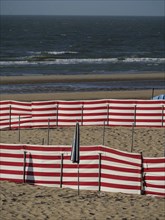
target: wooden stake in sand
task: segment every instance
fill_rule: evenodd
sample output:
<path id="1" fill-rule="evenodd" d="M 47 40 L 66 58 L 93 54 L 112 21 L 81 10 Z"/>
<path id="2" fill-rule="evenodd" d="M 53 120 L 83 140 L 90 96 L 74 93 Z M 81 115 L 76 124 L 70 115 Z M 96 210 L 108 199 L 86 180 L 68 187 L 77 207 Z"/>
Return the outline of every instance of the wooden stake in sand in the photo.
<path id="1" fill-rule="evenodd" d="M 134 140 L 134 128 L 135 126 L 133 122 L 132 125 L 132 139 L 131 148 L 131 152 L 133 152 Z"/>
<path id="2" fill-rule="evenodd" d="M 61 164 L 60 168 L 61 166 L 60 179 L 60 188 L 62 188 L 63 176 L 63 152 L 61 155 Z"/>
<path id="3" fill-rule="evenodd" d="M 26 151 L 24 151 L 24 155 L 23 164 L 23 183 L 26 183 L 26 177 L 25 179 L 26 174 L 25 176 L 26 172 Z"/>
<path id="4" fill-rule="evenodd" d="M 105 122 L 104 120 L 103 129 L 103 140 L 102 145 L 104 145 L 105 137 Z"/>
<path id="5" fill-rule="evenodd" d="M 143 155 L 141 151 L 141 195 L 144 195 L 145 179 L 145 177 L 143 163 Z"/>
<path id="6" fill-rule="evenodd" d="M 107 127 L 109 124 L 109 103 L 107 106 Z"/>
<path id="7" fill-rule="evenodd" d="M 136 104 L 134 107 L 134 122 L 132 124 L 132 139 L 131 148 L 131 152 L 133 152 L 134 140 L 134 129 L 136 126 Z"/>
<path id="8" fill-rule="evenodd" d="M 163 128 L 164 120 L 164 105 L 162 105 L 162 126 Z"/>
<path id="9" fill-rule="evenodd" d="M 20 122 L 21 118 L 19 114 L 19 118 L 18 121 L 19 119 L 18 130 L 18 140 L 20 143 L 20 133 L 21 131 L 20 126 Z"/>
<path id="10" fill-rule="evenodd" d="M 101 189 L 101 153 L 99 153 L 99 167 L 98 180 L 98 190 L 100 193 Z"/>
<path id="11" fill-rule="evenodd" d="M 134 126 L 136 126 L 136 104 L 134 107 Z"/>
<path id="12" fill-rule="evenodd" d="M 9 107 L 9 128 L 11 131 L 11 104 Z"/>
<path id="13" fill-rule="evenodd" d="M 57 107 L 56 118 L 56 127 L 58 127 L 58 105 L 57 103 Z"/>
<path id="14" fill-rule="evenodd" d="M 50 119 L 48 117 L 48 134 L 47 141 L 47 145 L 49 145 L 50 132 Z"/>
<path id="15" fill-rule="evenodd" d="M 83 127 L 83 112 L 84 106 L 82 104 L 81 117 L 81 124 Z"/>

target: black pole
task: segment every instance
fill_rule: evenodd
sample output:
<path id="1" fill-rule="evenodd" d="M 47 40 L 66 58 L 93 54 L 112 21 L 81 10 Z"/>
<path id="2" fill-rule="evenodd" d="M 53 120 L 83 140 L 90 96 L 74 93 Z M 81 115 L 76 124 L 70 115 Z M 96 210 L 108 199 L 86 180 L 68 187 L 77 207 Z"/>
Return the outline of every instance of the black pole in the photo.
<path id="1" fill-rule="evenodd" d="M 100 193 L 101 189 L 101 153 L 99 153 L 99 167 L 98 180 L 98 190 Z"/>
<path id="2" fill-rule="evenodd" d="M 152 88 L 152 100 L 154 96 L 154 88 Z"/>
<path id="3" fill-rule="evenodd" d="M 80 193 L 80 187 L 79 174 L 79 162 L 78 164 L 78 196 Z"/>
<path id="4" fill-rule="evenodd" d="M 63 152 L 61 155 L 61 166 L 60 179 L 60 188 L 62 188 L 63 176 Z"/>

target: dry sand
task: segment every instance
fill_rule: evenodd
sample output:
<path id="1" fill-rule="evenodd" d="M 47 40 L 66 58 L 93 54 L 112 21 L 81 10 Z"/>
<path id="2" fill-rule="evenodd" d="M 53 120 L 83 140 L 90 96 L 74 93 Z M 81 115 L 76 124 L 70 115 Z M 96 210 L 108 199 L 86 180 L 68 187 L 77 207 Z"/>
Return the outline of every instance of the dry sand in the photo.
<path id="1" fill-rule="evenodd" d="M 104 139 L 103 136 L 104 126 L 80 126 L 81 138 L 81 145 L 103 145 L 107 146 L 121 150 L 130 152 L 132 144 L 132 128 L 120 127 L 105 127 Z M 164 128 L 134 128 L 133 145 L 133 152 L 139 152 L 137 153 L 143 152 L 143 156 L 154 157 L 162 157 L 164 154 L 165 132 Z M 71 145 L 75 128 L 73 127 L 57 127 L 50 129 L 49 137 L 49 145 Z M 28 129 L 26 130 L 20 130 L 20 143 L 25 144 L 34 144 L 41 145 L 44 138 L 44 144 L 47 144 L 48 140 L 48 129 Z M 3 143 L 9 143 L 14 144 L 19 143 L 19 130 L 4 130 L 0 131 L 1 141 Z"/>
<path id="2" fill-rule="evenodd" d="M 139 220 L 143 219 L 158 220 L 164 220 L 165 216 L 165 199 L 139 195 L 131 195 L 119 193 L 110 193 L 91 191 L 80 191 L 79 197 L 76 190 L 53 188 L 38 186 L 32 186 L 25 184 L 18 184 L 6 182 L 1 182 L 1 220 L 17 220 L 21 219 L 30 220 L 42 220 L 46 219 L 59 220 L 106 220 L 110 219 L 123 220 Z M 143 156 L 149 156 L 154 157 L 163 156 L 164 150 L 164 144 L 165 136 L 164 129 L 160 128 L 135 128 L 133 152 L 143 152 Z M 131 128 L 115 127 L 106 127 L 104 143 L 107 146 L 126 151 L 130 151 L 132 142 L 132 133 Z M 85 126 L 80 128 L 81 136 L 81 145 L 95 145 L 103 144 L 103 127 L 90 126 L 90 127 Z M 74 128 L 64 127 L 50 129 L 50 144 L 59 145 L 57 144 L 68 145 L 72 143 Z M 41 144 L 44 137 L 45 144 L 47 144 L 47 129 L 31 129 L 27 130 L 21 130 L 21 139 L 20 143 L 35 144 Z M 18 130 L 13 130 L 9 131 L 1 131 L 1 142 L 8 143 L 18 143 Z"/>
<path id="3" fill-rule="evenodd" d="M 2 220 L 47 220 L 108 220 L 139 220 L 143 219 L 158 220 L 165 220 L 165 199 L 153 197 L 137 195 L 131 195 L 119 193 L 110 193 L 91 191 L 80 191 L 79 197 L 76 190 L 53 188 L 38 186 L 33 186 L 25 184 L 18 184 L 6 182 L 1 182 L 1 206 L 0 215 Z M 132 139 L 132 132 L 131 128 L 119 127 L 106 127 L 103 141 L 103 126 L 85 126 L 80 128 L 81 136 L 81 145 L 99 145 L 104 143 L 104 145 L 125 151 L 131 151 Z M 147 99 L 151 97 L 151 91 L 115 91 L 111 92 L 96 92 L 64 93 L 42 94 L 19 94 L 1 95 L 1 100 L 18 100 L 22 101 L 49 100 L 58 100 L 62 99 L 69 100 L 112 98 L 128 98 Z M 135 128 L 133 146 L 133 152 L 143 152 L 143 156 L 156 157 L 160 157 L 164 155 L 165 133 L 163 128 Z M 71 145 L 74 132 L 74 128 L 64 127 L 58 127 L 50 130 L 50 144 L 57 145 Z M 21 139 L 20 143 L 25 144 L 42 144 L 43 140 L 47 145 L 47 129 L 29 129 L 20 131 Z M 2 143 L 19 143 L 18 138 L 18 130 L 10 130 L 12 131 L 3 130 L 0 134 Z M 15 83 L 16 78 L 1 78 L 1 83 Z M 19 78 L 20 82 L 29 82 L 23 77 L 24 79 Z M 155 91 L 155 95 L 163 93 L 165 91 Z M 46 80 L 41 77 L 41 81 Z M 104 77 L 104 79 L 109 80 Z"/>
<path id="4" fill-rule="evenodd" d="M 76 190 L 66 189 L 51 188 L 47 187 L 36 186 L 32 186 L 25 184 L 17 184 L 5 182 L 1 183 L 1 219 L 4 220 L 48 220 L 104 220 L 147 220 L 164 220 L 164 204 L 165 200 L 161 198 L 155 198 L 137 195 L 129 195 L 118 193 L 110 193 L 91 191 L 81 191 L 79 197 Z"/>
<path id="5" fill-rule="evenodd" d="M 80 92 L 71 92 L 43 93 L 39 93 L 19 94 L 1 94 L 0 96 L 0 100 L 7 100 L 26 101 L 39 101 L 58 100 L 83 100 L 102 99 L 151 99 L 152 95 L 152 91 L 150 90 L 140 90 L 134 91 L 104 91 Z M 156 90 L 154 94 L 157 95 L 164 94 L 165 92 L 164 90 Z"/>

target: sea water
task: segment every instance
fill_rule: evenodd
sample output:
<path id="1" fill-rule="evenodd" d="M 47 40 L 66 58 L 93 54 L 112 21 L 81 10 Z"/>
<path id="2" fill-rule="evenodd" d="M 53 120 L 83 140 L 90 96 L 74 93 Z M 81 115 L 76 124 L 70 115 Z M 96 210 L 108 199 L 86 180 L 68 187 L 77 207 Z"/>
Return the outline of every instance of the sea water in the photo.
<path id="1" fill-rule="evenodd" d="M 1 16 L 0 72 L 2 76 L 31 75 L 41 74 L 45 75 L 52 74 L 106 74 L 131 73 L 129 74 L 148 72 L 164 72 L 165 68 L 165 46 L 164 42 L 165 34 L 163 17 L 118 17 L 72 16 Z"/>

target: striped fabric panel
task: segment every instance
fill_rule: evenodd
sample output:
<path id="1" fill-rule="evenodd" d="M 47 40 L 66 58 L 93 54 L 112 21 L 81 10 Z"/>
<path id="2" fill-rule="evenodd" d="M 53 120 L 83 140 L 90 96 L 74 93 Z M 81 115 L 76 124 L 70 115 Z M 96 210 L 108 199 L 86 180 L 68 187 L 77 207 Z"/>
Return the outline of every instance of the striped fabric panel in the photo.
<path id="1" fill-rule="evenodd" d="M 101 188 L 104 192 L 105 191 L 113 192 L 114 190 L 120 192 L 139 194 L 141 193 L 141 154 L 130 153 L 117 150 L 103 146 L 101 148 L 102 155 L 101 153 Z"/>
<path id="2" fill-rule="evenodd" d="M 70 161 L 71 146 L 63 145 L 57 146 L 41 145 L 24 145 L 0 144 L 1 148 L 1 163 L 0 180 L 6 180 L 16 182 L 23 182 L 23 177 L 24 151 L 26 151 L 26 163 L 25 176 L 26 182 L 37 185 L 41 185 L 53 187 L 68 187 L 76 189 L 78 188 L 78 171 L 79 173 L 79 189 L 89 189 L 113 192 L 118 192 L 140 194 L 141 192 L 141 187 L 142 163 L 143 161 L 144 183 L 145 183 L 144 190 L 146 195 L 149 195 L 165 197 L 165 158 L 141 158 L 141 154 L 124 152 L 104 146 L 80 146 L 80 165 L 74 164 Z"/>
<path id="3" fill-rule="evenodd" d="M 32 121 L 33 127 L 46 127 L 51 126 L 49 127 L 54 127 L 58 125 L 58 120 L 57 122 L 58 116 L 58 103 L 55 101 L 48 101 L 46 102 L 32 102 L 32 109 L 31 113 L 32 115 Z"/>
<path id="4" fill-rule="evenodd" d="M 80 121 L 80 125 L 104 125 L 102 124 L 113 126 L 132 126 L 133 122 L 138 126 L 165 127 L 165 100 L 116 100 L 110 99 L 108 100 L 102 100 L 70 101 L 56 101 L 34 102 L 1 101 L 0 104 L 0 129 L 10 128 L 12 129 L 16 129 L 20 126 L 21 128 L 40 127 L 48 127 L 48 124 L 50 127 L 61 126 L 71 126 L 75 125 L 76 121 Z M 20 124 L 19 123 L 19 116 L 21 117 Z"/>
<path id="5" fill-rule="evenodd" d="M 165 157 L 155 158 L 146 158 L 146 156 L 143 160 L 144 174 L 145 195 L 158 196 L 165 197 Z"/>
<path id="6" fill-rule="evenodd" d="M 11 101 L 9 100 L 5 101 L 0 101 L 0 129 L 4 129 L 9 127 L 9 123 L 10 117 L 9 118 L 10 113 L 10 109 Z"/>
<path id="7" fill-rule="evenodd" d="M 31 103 L 26 102 L 8 101 L 4 101 L 0 102 L 0 128 L 3 129 L 5 128 L 18 129 L 18 127 L 23 128 L 28 128 L 32 126 L 31 119 L 32 119 L 31 110 Z M 19 120 L 20 117 L 20 122 Z"/>
<path id="8" fill-rule="evenodd" d="M 68 102 L 66 103 L 64 102 L 59 102 L 58 109 L 58 125 L 61 126 L 66 126 L 66 125 L 70 126 L 75 125 L 76 121 L 77 121 L 81 122 L 82 120 L 82 104 L 77 102 L 70 102 L 72 103 Z"/>
<path id="9" fill-rule="evenodd" d="M 133 193 L 140 194 L 140 170 L 141 164 L 140 155 L 136 154 L 132 154 L 116 150 L 103 146 L 80 146 L 80 165 L 74 164 L 70 161 L 71 146 L 50 146 L 28 145 L 13 145 L 1 144 L 1 180 L 5 180 L 17 182 L 23 182 L 23 154 L 26 150 L 26 163 L 25 176 L 26 182 L 33 184 L 54 187 L 68 187 L 77 189 L 78 185 L 78 171 L 79 173 L 79 189 L 89 189 L 98 190 L 107 191 L 114 192 Z M 99 156 L 101 153 L 101 161 L 99 161 Z"/>

